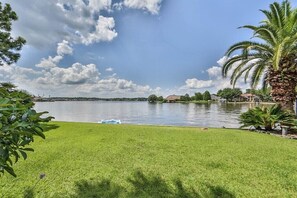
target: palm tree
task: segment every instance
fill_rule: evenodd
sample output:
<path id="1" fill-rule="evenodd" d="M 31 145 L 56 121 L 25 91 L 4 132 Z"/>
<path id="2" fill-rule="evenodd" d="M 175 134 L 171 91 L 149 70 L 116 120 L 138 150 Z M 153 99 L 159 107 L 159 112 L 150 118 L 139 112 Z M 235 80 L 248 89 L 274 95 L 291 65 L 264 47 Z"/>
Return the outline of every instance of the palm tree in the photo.
<path id="1" fill-rule="evenodd" d="M 240 28 L 247 28 L 253 31 L 254 35 L 255 41 L 245 41 L 237 43 L 232 46 L 227 50 L 226 55 L 229 58 L 223 66 L 222 73 L 225 78 L 227 75 L 228 71 L 232 70 L 231 79 L 231 84 L 235 85 L 236 81 L 243 75 L 246 82 L 251 75 L 251 87 L 254 88 L 258 85 L 260 81 L 263 81 L 263 89 L 270 85 L 271 89 L 271 94 L 274 101 L 280 104 L 283 109 L 293 112 L 293 106 L 296 96 L 295 88 L 297 84 L 297 8 L 292 8 L 289 1 L 286 0 L 281 3 L 277 3 L 277 2 L 270 4 L 270 10 L 259 10 L 267 17 L 257 26 L 247 25 Z M 241 54 L 232 56 L 233 53 L 238 51 L 239 49 Z"/>

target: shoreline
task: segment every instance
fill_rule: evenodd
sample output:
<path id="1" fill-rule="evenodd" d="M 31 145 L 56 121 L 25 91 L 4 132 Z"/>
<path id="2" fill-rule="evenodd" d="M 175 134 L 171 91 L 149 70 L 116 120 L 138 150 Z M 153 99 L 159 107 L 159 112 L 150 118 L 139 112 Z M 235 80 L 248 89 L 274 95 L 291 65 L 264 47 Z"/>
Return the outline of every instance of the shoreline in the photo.
<path id="1" fill-rule="evenodd" d="M 157 124 L 149 124 L 139 123 L 141 124 L 130 123 L 112 124 L 104 124 L 96 122 L 92 122 L 70 121 L 63 121 L 53 120 L 55 121 L 50 121 L 49 124 L 62 123 L 66 123 L 83 124 L 97 124 L 101 126 L 101 125 L 112 126 L 122 126 L 120 125 L 129 126 L 143 126 L 160 127 L 171 127 L 182 128 L 186 128 L 209 129 L 223 129 L 240 130 L 245 130 L 238 127 L 239 128 L 221 127 L 210 127 L 206 126 L 192 125 L 169 125 L 163 124 L 165 125 Z"/>

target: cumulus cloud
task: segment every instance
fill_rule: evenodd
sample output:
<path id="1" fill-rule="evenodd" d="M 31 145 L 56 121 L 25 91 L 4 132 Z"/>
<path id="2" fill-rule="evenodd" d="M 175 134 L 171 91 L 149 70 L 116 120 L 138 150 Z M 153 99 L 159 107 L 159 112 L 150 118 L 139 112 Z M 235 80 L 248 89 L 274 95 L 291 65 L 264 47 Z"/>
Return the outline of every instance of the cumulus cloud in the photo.
<path id="1" fill-rule="evenodd" d="M 207 70 L 207 72 L 210 78 L 217 78 L 221 76 L 222 74 L 222 68 L 217 66 L 214 66 L 212 67 Z"/>
<path id="2" fill-rule="evenodd" d="M 58 55 L 54 57 L 50 56 L 47 58 L 42 58 L 41 62 L 37 64 L 36 63 L 36 67 L 47 69 L 53 68 L 58 66 L 56 65 L 62 60 L 63 56 Z"/>
<path id="3" fill-rule="evenodd" d="M 0 79 L 3 81 L 12 81 L 17 83 L 21 83 L 24 80 L 28 80 L 31 78 L 42 74 L 42 72 L 34 70 L 30 68 L 28 68 L 20 67 L 14 64 L 12 65 L 8 65 L 4 64 L 4 65 L 0 67 Z"/>
<path id="4" fill-rule="evenodd" d="M 67 40 L 73 43 L 85 43 L 107 41 L 112 40 L 116 34 L 115 30 L 109 28 L 113 27 L 114 20 L 107 18 L 109 21 L 108 25 L 104 25 L 105 20 L 100 20 L 100 18 L 102 11 L 110 11 L 112 3 L 111 0 L 90 0 L 86 1 L 80 0 L 72 0 L 74 1 L 62 0 L 40 1 L 34 0 L 28 0 L 24 1 L 5 1 L 11 4 L 12 8 L 18 13 L 19 19 L 14 25 L 13 30 L 13 34 L 18 36 L 20 35 L 26 38 L 28 44 L 37 47 L 47 47 L 53 43 L 63 40 Z M 98 34 L 105 34 L 99 36 Z"/>
<path id="5" fill-rule="evenodd" d="M 195 78 L 191 78 L 193 79 L 188 79 L 185 81 L 186 85 L 187 88 L 194 89 L 198 89 L 211 87 L 213 82 L 211 81 L 213 80 L 199 80 Z"/>
<path id="6" fill-rule="evenodd" d="M 149 12 L 152 14 L 158 14 L 161 6 L 162 0 L 125 0 L 122 2 L 113 4 L 113 8 L 117 10 L 121 10 L 124 7 L 135 9 L 141 9 Z"/>
<path id="7" fill-rule="evenodd" d="M 43 77 L 39 77 L 36 81 L 37 83 L 44 84 L 58 85 L 65 84 L 80 84 L 87 83 L 96 82 L 99 78 L 100 73 L 99 72 L 94 64 L 83 65 L 80 63 L 76 63 L 71 66 L 72 67 L 65 68 L 55 67 L 50 69 L 49 71 L 45 72 Z"/>
<path id="8" fill-rule="evenodd" d="M 62 0 L 40 1 L 35 0 L 17 1 L 12 1 L 4 0 L 4 3 L 10 3 L 13 9 L 18 13 L 19 19 L 18 21 L 14 23 L 13 32 L 14 36 L 22 36 L 27 39 L 28 44 L 37 47 L 47 47 L 62 40 L 66 40 L 72 43 L 86 44 L 87 45 L 94 43 L 105 41 L 110 41 L 117 37 L 117 33 L 115 29 L 115 22 L 113 17 L 107 17 L 103 16 L 104 12 L 112 13 L 112 9 L 116 9 L 120 10 L 124 7 L 130 9 L 139 9 L 144 10 L 152 14 L 158 14 L 161 6 L 162 0 L 124 0 L 118 3 L 112 4 L 112 0 Z"/>
<path id="9" fill-rule="evenodd" d="M 73 51 L 73 48 L 70 46 L 68 41 L 64 40 L 60 43 L 58 43 L 57 52 L 57 54 L 61 56 L 66 55 L 72 55 Z"/>
<path id="10" fill-rule="evenodd" d="M 64 55 L 70 54 L 69 55 L 73 53 L 73 48 L 71 47 L 70 46 L 68 41 L 64 40 L 63 41 L 57 44 L 57 55 L 53 57 L 51 56 L 50 56 L 47 58 L 42 58 L 41 62 L 35 65 L 37 67 L 47 69 L 53 68 L 58 66 L 56 65 L 63 59 Z"/>
<path id="11" fill-rule="evenodd" d="M 99 16 L 99 18 L 95 27 L 95 30 L 90 33 L 86 34 L 88 35 L 79 34 L 81 33 L 79 32 L 76 33 L 81 35 L 81 42 L 86 45 L 93 44 L 91 43 L 96 43 L 102 41 L 110 41 L 117 37 L 117 33 L 114 29 L 115 23 L 114 19 L 111 17 L 107 17 Z"/>
<path id="12" fill-rule="evenodd" d="M 130 80 L 123 79 L 114 77 L 110 77 L 112 78 L 102 79 L 98 80 L 96 83 L 92 84 L 82 84 L 81 86 L 77 87 L 77 90 L 83 93 L 104 93 L 109 95 L 107 96 L 118 96 L 123 97 L 123 95 L 127 97 L 128 96 L 146 96 L 149 94 L 154 92 L 155 90 L 150 87 L 151 86 L 145 85 L 139 85 Z"/>
<path id="13" fill-rule="evenodd" d="M 226 62 L 228 59 L 228 57 L 226 56 L 224 56 L 217 61 L 217 62 L 220 67 L 224 67 L 223 66 Z"/>

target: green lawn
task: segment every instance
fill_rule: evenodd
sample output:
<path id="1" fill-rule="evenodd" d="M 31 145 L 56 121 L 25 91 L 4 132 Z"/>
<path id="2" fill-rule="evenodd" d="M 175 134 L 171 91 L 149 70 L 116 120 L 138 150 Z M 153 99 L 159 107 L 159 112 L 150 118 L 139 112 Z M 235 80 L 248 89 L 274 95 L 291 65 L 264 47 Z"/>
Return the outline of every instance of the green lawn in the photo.
<path id="1" fill-rule="evenodd" d="M 297 141 L 285 139 L 273 136 L 237 130 L 221 129 L 203 130 L 200 128 L 146 126 L 124 125 L 104 125 L 85 123 L 75 123 L 53 122 L 51 127 L 59 127 L 46 133 L 46 140 L 37 139 L 32 146 L 35 150 L 34 154 L 30 153 L 27 160 L 18 162 L 14 167 L 18 177 L 14 178 L 6 173 L 0 180 L 0 197 L 64 197 L 297 197 Z M 39 181 L 39 173 L 45 173 L 46 177 Z"/>

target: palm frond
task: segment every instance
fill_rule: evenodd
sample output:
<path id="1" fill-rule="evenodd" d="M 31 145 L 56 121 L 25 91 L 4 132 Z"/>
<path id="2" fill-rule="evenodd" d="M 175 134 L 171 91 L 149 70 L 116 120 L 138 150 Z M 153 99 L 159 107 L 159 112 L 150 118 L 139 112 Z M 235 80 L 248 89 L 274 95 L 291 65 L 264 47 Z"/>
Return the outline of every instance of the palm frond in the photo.
<path id="1" fill-rule="evenodd" d="M 272 24 L 275 25 L 277 25 L 278 28 L 282 28 L 284 24 L 284 16 L 282 12 L 281 5 L 280 7 L 279 3 L 275 2 L 271 4 L 270 7 L 273 18 Z"/>
<path id="2" fill-rule="evenodd" d="M 265 66 L 267 66 L 263 63 L 259 64 L 257 64 L 256 67 L 253 72 L 251 78 L 251 86 L 254 90 L 256 88 L 259 83 L 260 80 L 263 75 L 263 74 L 265 70 Z"/>

